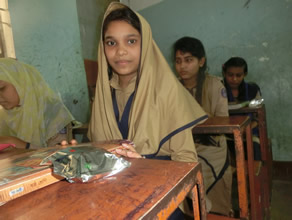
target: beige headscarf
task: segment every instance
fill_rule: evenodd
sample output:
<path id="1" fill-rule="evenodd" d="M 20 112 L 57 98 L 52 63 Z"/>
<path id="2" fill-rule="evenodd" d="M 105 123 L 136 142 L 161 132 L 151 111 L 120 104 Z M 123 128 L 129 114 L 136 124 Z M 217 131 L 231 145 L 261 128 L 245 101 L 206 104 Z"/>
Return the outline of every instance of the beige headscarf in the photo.
<path id="1" fill-rule="evenodd" d="M 47 147 L 46 141 L 55 135 L 73 120 L 73 117 L 57 95 L 55 93 L 46 83 L 39 72 L 33 67 L 13 59 L 9 58 L 0 58 L 0 80 L 2 80 L 13 84 L 17 91 L 20 98 L 20 106 L 9 110 L 0 109 L 1 112 L 0 117 L 0 136 L 15 136 L 37 147 Z"/>
<path id="2" fill-rule="evenodd" d="M 150 26 L 142 16 L 136 13 L 140 20 L 142 33 L 142 48 L 139 73 L 140 79 L 133 101 L 129 118 L 129 128 L 128 139 L 135 143 L 137 152 L 144 155 L 155 154 L 160 146 L 171 137 L 182 130 L 189 129 L 206 118 L 206 114 L 195 100 L 176 78 L 153 39 Z M 116 139 L 122 139 L 121 133 L 118 127 L 113 108 L 111 91 L 109 82 L 108 71 L 108 65 L 104 51 L 103 41 L 101 39 L 98 50 L 98 75 L 95 99 L 93 106 L 88 136 L 92 141 L 96 141 Z M 110 4 L 105 14 L 104 18 L 111 12 L 119 8 L 128 7 L 124 5 L 116 2 Z"/>

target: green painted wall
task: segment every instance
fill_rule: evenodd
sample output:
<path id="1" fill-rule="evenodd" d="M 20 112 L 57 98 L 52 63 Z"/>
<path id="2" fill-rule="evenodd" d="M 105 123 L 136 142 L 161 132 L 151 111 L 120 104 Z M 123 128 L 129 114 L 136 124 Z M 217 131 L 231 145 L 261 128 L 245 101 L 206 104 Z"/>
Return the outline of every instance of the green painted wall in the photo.
<path id="1" fill-rule="evenodd" d="M 91 60 L 97 60 L 97 50 L 100 37 L 100 32 L 103 16 L 105 11 L 110 3 L 117 0 L 86 0 L 86 4 L 84 4 L 84 0 L 76 0 L 77 4 L 77 8 L 80 28 L 80 32 L 82 45 L 83 58 Z"/>
<path id="2" fill-rule="evenodd" d="M 16 56 L 18 59 L 34 66 L 40 71 L 48 83 L 62 98 L 65 104 L 70 110 L 77 120 L 84 122 L 88 121 L 89 117 L 89 102 L 86 78 L 82 57 L 80 35 L 76 4 L 76 0 L 8 0 L 9 8 L 11 15 L 11 20 L 14 37 Z"/>
<path id="3" fill-rule="evenodd" d="M 215 75 L 221 75 L 221 66 L 230 56 L 243 56 L 249 64 L 249 74 L 246 80 L 257 82 L 261 87 L 267 110 L 268 128 L 269 136 L 272 140 L 274 160 L 287 161 L 292 161 L 292 148 L 290 144 L 292 140 L 292 120 L 291 116 L 292 104 L 292 95 L 291 91 L 292 83 L 292 0 L 286 0 L 252 0 L 222 0 L 218 1 L 208 0 L 165 0 L 146 9 L 139 11 L 148 21 L 152 27 L 154 38 L 172 67 L 171 52 L 171 47 L 175 40 L 186 35 L 193 36 L 201 39 L 205 46 L 207 52 L 209 72 Z M 83 54 L 84 58 L 95 60 L 101 20 L 103 12 L 110 0 L 87 0 L 85 5 L 82 0 L 77 0 L 78 14 L 81 34 Z M 51 0 L 46 5 L 56 5 L 61 6 L 66 3 L 66 10 L 64 9 L 60 16 L 65 14 L 70 17 L 67 10 L 75 7 L 72 0 L 61 1 Z M 72 29 L 72 23 L 76 24 L 77 19 L 72 11 L 74 18 L 66 26 L 59 25 L 59 32 L 64 35 Z M 9 0 L 9 5 L 25 4 L 20 2 L 34 2 L 33 11 L 40 1 L 45 6 L 46 0 L 24 0 L 20 1 Z M 65 24 L 67 22 L 53 17 L 50 13 L 57 13 L 53 8 L 42 20 L 47 21 L 53 19 Z M 42 41 L 37 33 L 31 35 L 38 43 L 34 50 L 39 50 Z M 28 56 L 35 58 L 28 61 L 34 62 L 44 60 L 34 56 Z M 74 86 L 67 86 L 68 90 L 74 93 Z M 16 52 L 19 59 L 20 47 L 18 43 Z M 28 42 L 21 43 L 31 45 L 30 38 L 26 37 Z M 51 46 L 57 41 L 51 36 Z M 48 10 L 42 9 L 39 13 L 43 16 L 43 12 Z M 51 77 L 47 78 L 53 83 L 55 79 Z M 27 8 L 22 13 L 33 10 Z M 58 47 L 51 51 L 61 51 Z M 24 42 L 20 36 L 18 41 Z M 72 79 L 67 75 L 68 82 Z M 75 25 L 74 30 L 79 29 Z M 74 38 L 80 38 L 74 34 Z M 70 96 L 69 102 L 73 102 Z M 13 12 L 10 5 L 11 14 Z M 79 44 L 79 40 L 74 41 Z M 67 46 L 67 50 L 72 48 Z M 14 19 L 12 15 L 12 24 Z"/>
<path id="4" fill-rule="evenodd" d="M 242 56 L 247 60 L 249 67 L 248 81 L 255 81 L 260 85 L 266 105 L 269 137 L 271 138 L 272 142 L 274 160 L 287 161 L 292 161 L 292 119 L 291 115 L 292 107 L 292 16 L 292 0 L 222 0 L 218 1 L 210 0 L 165 0 L 162 2 L 139 12 L 148 20 L 152 28 L 154 38 L 169 62 L 172 66 L 171 53 L 171 46 L 177 39 L 185 35 L 197 37 L 204 43 L 206 49 L 210 74 L 221 75 L 221 66 L 230 56 Z"/>

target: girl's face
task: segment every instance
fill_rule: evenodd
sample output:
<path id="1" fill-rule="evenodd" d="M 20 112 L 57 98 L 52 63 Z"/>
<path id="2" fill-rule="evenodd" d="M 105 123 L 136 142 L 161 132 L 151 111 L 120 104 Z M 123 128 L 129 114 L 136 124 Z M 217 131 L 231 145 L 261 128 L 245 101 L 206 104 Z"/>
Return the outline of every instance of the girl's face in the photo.
<path id="1" fill-rule="evenodd" d="M 140 60 L 141 46 L 141 36 L 139 32 L 131 25 L 124 21 L 113 21 L 109 23 L 107 28 L 104 34 L 104 42 L 105 54 L 108 62 L 114 71 L 121 76 L 136 75 L 138 70 Z"/>
<path id="2" fill-rule="evenodd" d="M 4 109 L 8 110 L 12 109 L 17 106 L 18 106 L 20 101 L 19 96 L 14 85 L 8 82 L 1 80 L 0 81 L 0 105 L 3 106 Z"/>
<path id="3" fill-rule="evenodd" d="M 224 72 L 224 76 L 226 80 L 231 89 L 238 89 L 239 86 L 243 80 L 245 76 L 244 69 L 244 67 L 230 67 Z"/>
<path id="4" fill-rule="evenodd" d="M 182 51 L 178 50 L 176 53 L 175 67 L 177 72 L 183 80 L 187 80 L 195 77 L 198 75 L 200 67 L 204 67 L 203 66 L 205 62 L 205 58 L 198 59 L 198 58 L 193 56 L 192 54 L 188 52 L 184 53 Z"/>

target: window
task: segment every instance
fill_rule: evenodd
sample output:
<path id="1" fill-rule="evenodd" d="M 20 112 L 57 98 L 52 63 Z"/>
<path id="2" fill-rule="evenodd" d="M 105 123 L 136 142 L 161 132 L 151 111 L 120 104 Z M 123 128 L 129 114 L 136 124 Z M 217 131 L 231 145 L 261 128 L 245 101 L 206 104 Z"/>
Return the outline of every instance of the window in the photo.
<path id="1" fill-rule="evenodd" d="M 10 16 L 8 9 L 8 0 L 1 0 L 0 3 L 0 57 L 8 57 L 15 58 L 15 53 L 13 37 L 11 25 Z"/>

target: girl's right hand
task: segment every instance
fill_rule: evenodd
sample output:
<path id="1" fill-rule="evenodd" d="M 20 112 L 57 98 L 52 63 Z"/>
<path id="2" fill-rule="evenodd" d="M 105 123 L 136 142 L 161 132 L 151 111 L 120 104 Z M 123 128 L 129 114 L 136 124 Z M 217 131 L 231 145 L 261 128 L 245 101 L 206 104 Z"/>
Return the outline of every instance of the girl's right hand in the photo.
<path id="1" fill-rule="evenodd" d="M 130 158 L 143 158 L 139 153 L 138 154 L 132 144 L 122 143 L 122 148 L 118 148 L 112 151 L 112 153 L 114 153 L 118 155 Z"/>

